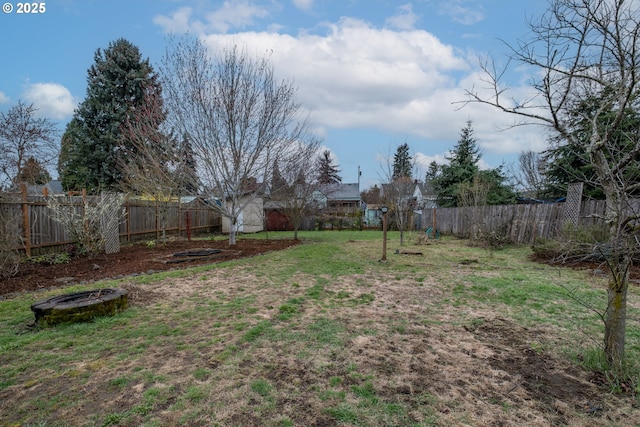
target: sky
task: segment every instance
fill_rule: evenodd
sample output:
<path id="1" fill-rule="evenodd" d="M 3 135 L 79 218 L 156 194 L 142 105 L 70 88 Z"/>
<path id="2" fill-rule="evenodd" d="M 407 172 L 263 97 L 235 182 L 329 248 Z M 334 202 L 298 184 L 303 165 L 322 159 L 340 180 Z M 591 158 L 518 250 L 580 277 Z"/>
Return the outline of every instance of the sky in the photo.
<path id="1" fill-rule="evenodd" d="M 465 90 L 487 87 L 478 63 L 489 54 L 500 64 L 506 64 L 507 44 L 514 45 L 528 33 L 527 21 L 543 14 L 548 4 L 546 0 L 132 0 L 48 0 L 24 14 L 34 3 L 3 2 L 0 18 L 0 111 L 6 111 L 20 101 L 36 106 L 39 115 L 58 123 L 62 131 L 73 115 L 74 109 L 86 96 L 87 70 L 94 62 L 95 50 L 108 48 L 109 43 L 122 37 L 135 44 L 156 69 L 163 58 L 168 34 L 188 32 L 205 40 L 213 50 L 239 44 L 257 56 L 269 55 L 277 75 L 290 80 L 298 89 L 298 100 L 308 112 L 315 131 L 332 154 L 346 184 L 360 181 L 362 190 L 386 179 L 389 161 L 398 146 L 407 142 L 417 166 L 416 178 L 423 178 L 427 165 L 434 160 L 441 164 L 458 141 L 461 130 L 470 119 L 482 154 L 481 168 L 515 165 L 520 152 L 531 150 L 538 152 L 546 148 L 546 133 L 536 126 L 512 127 L 513 117 L 481 104 L 464 104 Z M 527 96 L 530 70 L 515 66 L 505 77 L 515 97 Z"/>

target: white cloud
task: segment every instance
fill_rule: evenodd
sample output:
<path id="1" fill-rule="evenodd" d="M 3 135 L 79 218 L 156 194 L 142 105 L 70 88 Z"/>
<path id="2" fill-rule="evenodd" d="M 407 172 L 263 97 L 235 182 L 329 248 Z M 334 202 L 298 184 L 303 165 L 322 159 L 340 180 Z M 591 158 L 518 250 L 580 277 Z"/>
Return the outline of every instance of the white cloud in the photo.
<path id="1" fill-rule="evenodd" d="M 315 0 L 293 0 L 293 3 L 295 7 L 301 10 L 307 11 L 311 9 L 313 7 L 314 1 Z"/>
<path id="2" fill-rule="evenodd" d="M 267 10 L 261 7 L 251 4 L 247 1 L 235 1 L 233 2 L 225 1 L 222 8 L 207 15 L 207 20 L 210 28 L 217 31 L 225 32 L 232 28 L 242 28 L 252 24 L 255 18 L 265 18 L 268 14 Z"/>
<path id="3" fill-rule="evenodd" d="M 56 83 L 34 83 L 28 85 L 22 95 L 26 102 L 35 106 L 38 110 L 38 115 L 44 117 L 57 120 L 62 120 L 72 115 L 77 104 L 70 91 L 65 87 Z"/>
<path id="4" fill-rule="evenodd" d="M 193 9 L 189 7 L 182 7 L 173 12 L 170 16 L 158 15 L 152 21 L 157 25 L 161 26 L 165 32 L 169 33 L 174 32 L 179 33 L 191 31 L 190 24 L 190 19 L 193 12 Z"/>
<path id="5" fill-rule="evenodd" d="M 440 5 L 440 14 L 449 16 L 454 22 L 466 25 L 472 25 L 481 21 L 485 18 L 485 16 L 481 5 L 477 5 L 474 1 L 474 7 L 470 7 L 465 5 L 469 0 L 445 0 Z"/>
<path id="6" fill-rule="evenodd" d="M 0 92 L 0 104 L 8 103 L 10 100 L 10 98 L 2 92 Z"/>
<path id="7" fill-rule="evenodd" d="M 220 8 L 212 12 L 206 12 L 203 10 L 195 10 L 190 7 L 183 7 L 178 9 L 169 16 L 161 15 L 157 15 L 153 20 L 154 23 L 162 27 L 165 32 L 194 32 L 198 34 L 202 34 L 207 32 L 226 33 L 231 30 L 245 28 L 253 24 L 257 18 L 263 18 L 268 16 L 268 11 L 263 7 L 257 6 L 246 0 L 238 1 L 225 1 Z M 203 16 L 205 19 L 195 19 L 194 16 Z"/>
<path id="8" fill-rule="evenodd" d="M 361 19 L 343 18 L 337 22 L 326 24 L 315 33 L 302 32 L 296 35 L 282 34 L 272 31 L 227 34 L 215 33 L 201 36 L 213 53 L 234 44 L 248 48 L 250 54 L 269 55 L 278 74 L 292 79 L 299 88 L 298 100 L 310 110 L 312 120 L 320 133 L 332 129 L 374 129 L 390 134 L 427 142 L 415 147 L 422 152 L 443 153 L 457 141 L 460 131 L 468 119 L 472 119 L 480 148 L 487 154 L 492 153 L 499 163 L 502 155 L 531 149 L 537 152 L 544 147 L 544 139 L 539 131 L 524 127 L 500 132 L 497 127 L 509 127 L 511 117 L 499 114 L 496 109 L 478 104 L 470 104 L 461 110 L 459 102 L 465 100 L 465 89 L 481 86 L 481 75 L 473 68 L 476 61 L 463 52 L 443 43 L 431 33 L 420 29 L 402 30 L 375 27 Z M 516 88 L 516 93 L 525 94 L 524 89 Z"/>
<path id="9" fill-rule="evenodd" d="M 414 157 L 415 162 L 420 169 L 426 171 L 431 163 L 435 161 L 438 165 L 447 164 L 449 163 L 445 156 L 450 156 L 450 152 L 432 155 L 428 155 L 420 152 L 417 152 Z"/>
<path id="10" fill-rule="evenodd" d="M 401 30 L 409 30 L 414 29 L 415 25 L 419 18 L 419 16 L 413 13 L 412 4 L 406 4 L 398 7 L 398 12 L 395 16 L 391 17 L 386 20 L 387 24 L 392 27 Z"/>

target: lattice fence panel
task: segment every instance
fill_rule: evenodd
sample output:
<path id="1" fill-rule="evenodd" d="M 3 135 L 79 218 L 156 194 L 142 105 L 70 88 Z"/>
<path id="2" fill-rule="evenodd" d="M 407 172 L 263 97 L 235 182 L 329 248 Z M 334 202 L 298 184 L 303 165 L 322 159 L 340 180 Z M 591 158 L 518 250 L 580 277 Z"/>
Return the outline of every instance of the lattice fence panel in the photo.
<path id="1" fill-rule="evenodd" d="M 566 200 L 564 206 L 564 222 L 577 226 L 579 222 L 580 211 L 581 209 L 582 197 L 584 182 L 580 182 L 578 183 L 573 183 L 568 185 Z"/>
<path id="2" fill-rule="evenodd" d="M 103 236 L 105 240 L 105 251 L 107 254 L 116 253 L 120 251 L 119 222 L 119 214 L 117 210 L 113 212 L 107 212 L 103 215 L 101 220 Z M 115 197 L 112 195 L 104 194 L 100 197 Z"/>

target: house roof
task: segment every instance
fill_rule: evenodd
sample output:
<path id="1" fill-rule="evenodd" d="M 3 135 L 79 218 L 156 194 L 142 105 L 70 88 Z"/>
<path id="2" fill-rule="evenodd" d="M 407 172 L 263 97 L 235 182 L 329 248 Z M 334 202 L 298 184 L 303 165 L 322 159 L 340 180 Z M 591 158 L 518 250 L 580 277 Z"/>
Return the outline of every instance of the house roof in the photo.
<path id="1" fill-rule="evenodd" d="M 62 182 L 59 180 L 50 180 L 46 185 L 46 187 L 48 187 L 50 193 L 56 194 L 60 194 L 64 193 L 63 187 L 62 186 Z"/>
<path id="2" fill-rule="evenodd" d="M 27 185 L 27 194 L 32 195 L 43 195 L 43 189 L 47 188 L 49 194 L 64 194 L 61 181 L 59 180 L 50 180 L 47 184 L 41 185 Z"/>
<path id="3" fill-rule="evenodd" d="M 416 184 L 413 182 L 395 182 L 391 183 L 385 183 L 381 184 L 382 195 L 400 195 L 409 197 L 413 196 L 415 189 Z"/>
<path id="4" fill-rule="evenodd" d="M 401 194 L 407 196 L 417 196 L 417 190 L 425 199 L 436 194 L 430 182 L 424 183 L 418 182 L 412 181 L 414 182 L 397 182 L 392 184 L 388 183 L 381 184 L 382 193 L 389 192 L 393 193 L 397 191 Z M 393 187 L 390 186 L 393 184 Z"/>
<path id="5" fill-rule="evenodd" d="M 417 185 L 422 193 L 423 196 L 430 196 L 435 195 L 435 190 L 431 182 L 425 182 L 423 183 L 418 183 Z"/>
<path id="6" fill-rule="evenodd" d="M 325 194 L 328 200 L 341 200 L 360 201 L 359 183 L 348 183 L 346 184 L 337 184 L 329 186 L 323 189 L 323 194 Z"/>

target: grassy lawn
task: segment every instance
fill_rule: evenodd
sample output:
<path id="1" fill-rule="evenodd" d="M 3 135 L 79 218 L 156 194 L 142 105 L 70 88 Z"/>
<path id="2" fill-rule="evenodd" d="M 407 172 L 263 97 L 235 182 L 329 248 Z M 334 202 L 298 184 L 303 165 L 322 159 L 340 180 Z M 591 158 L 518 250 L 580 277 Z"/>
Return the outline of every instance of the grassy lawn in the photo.
<path id="1" fill-rule="evenodd" d="M 639 289 L 631 287 L 627 329 L 628 374 L 632 380 L 620 381 L 602 371 L 599 349 L 604 329 L 596 313 L 585 305 L 603 310 L 606 278 L 587 270 L 572 270 L 530 262 L 530 249 L 523 247 L 494 251 L 467 246 L 467 242 L 447 237 L 423 246 L 414 246 L 415 234 L 400 249 L 398 233 L 390 233 L 387 262 L 381 262 L 381 232 L 301 232 L 305 244 L 255 258 L 99 284 L 129 289 L 131 307 L 119 315 L 90 322 L 34 330 L 26 326 L 34 319 L 29 304 L 59 292 L 32 293 L 0 302 L 0 426 L 459 426 L 526 425 L 617 426 L 640 425 L 640 409 L 636 399 L 640 354 Z M 419 254 L 395 254 L 396 249 L 423 252 Z M 270 232 L 268 239 L 291 235 Z M 90 289 L 74 285 L 68 291 Z M 268 238 L 262 234 L 244 238 Z"/>

